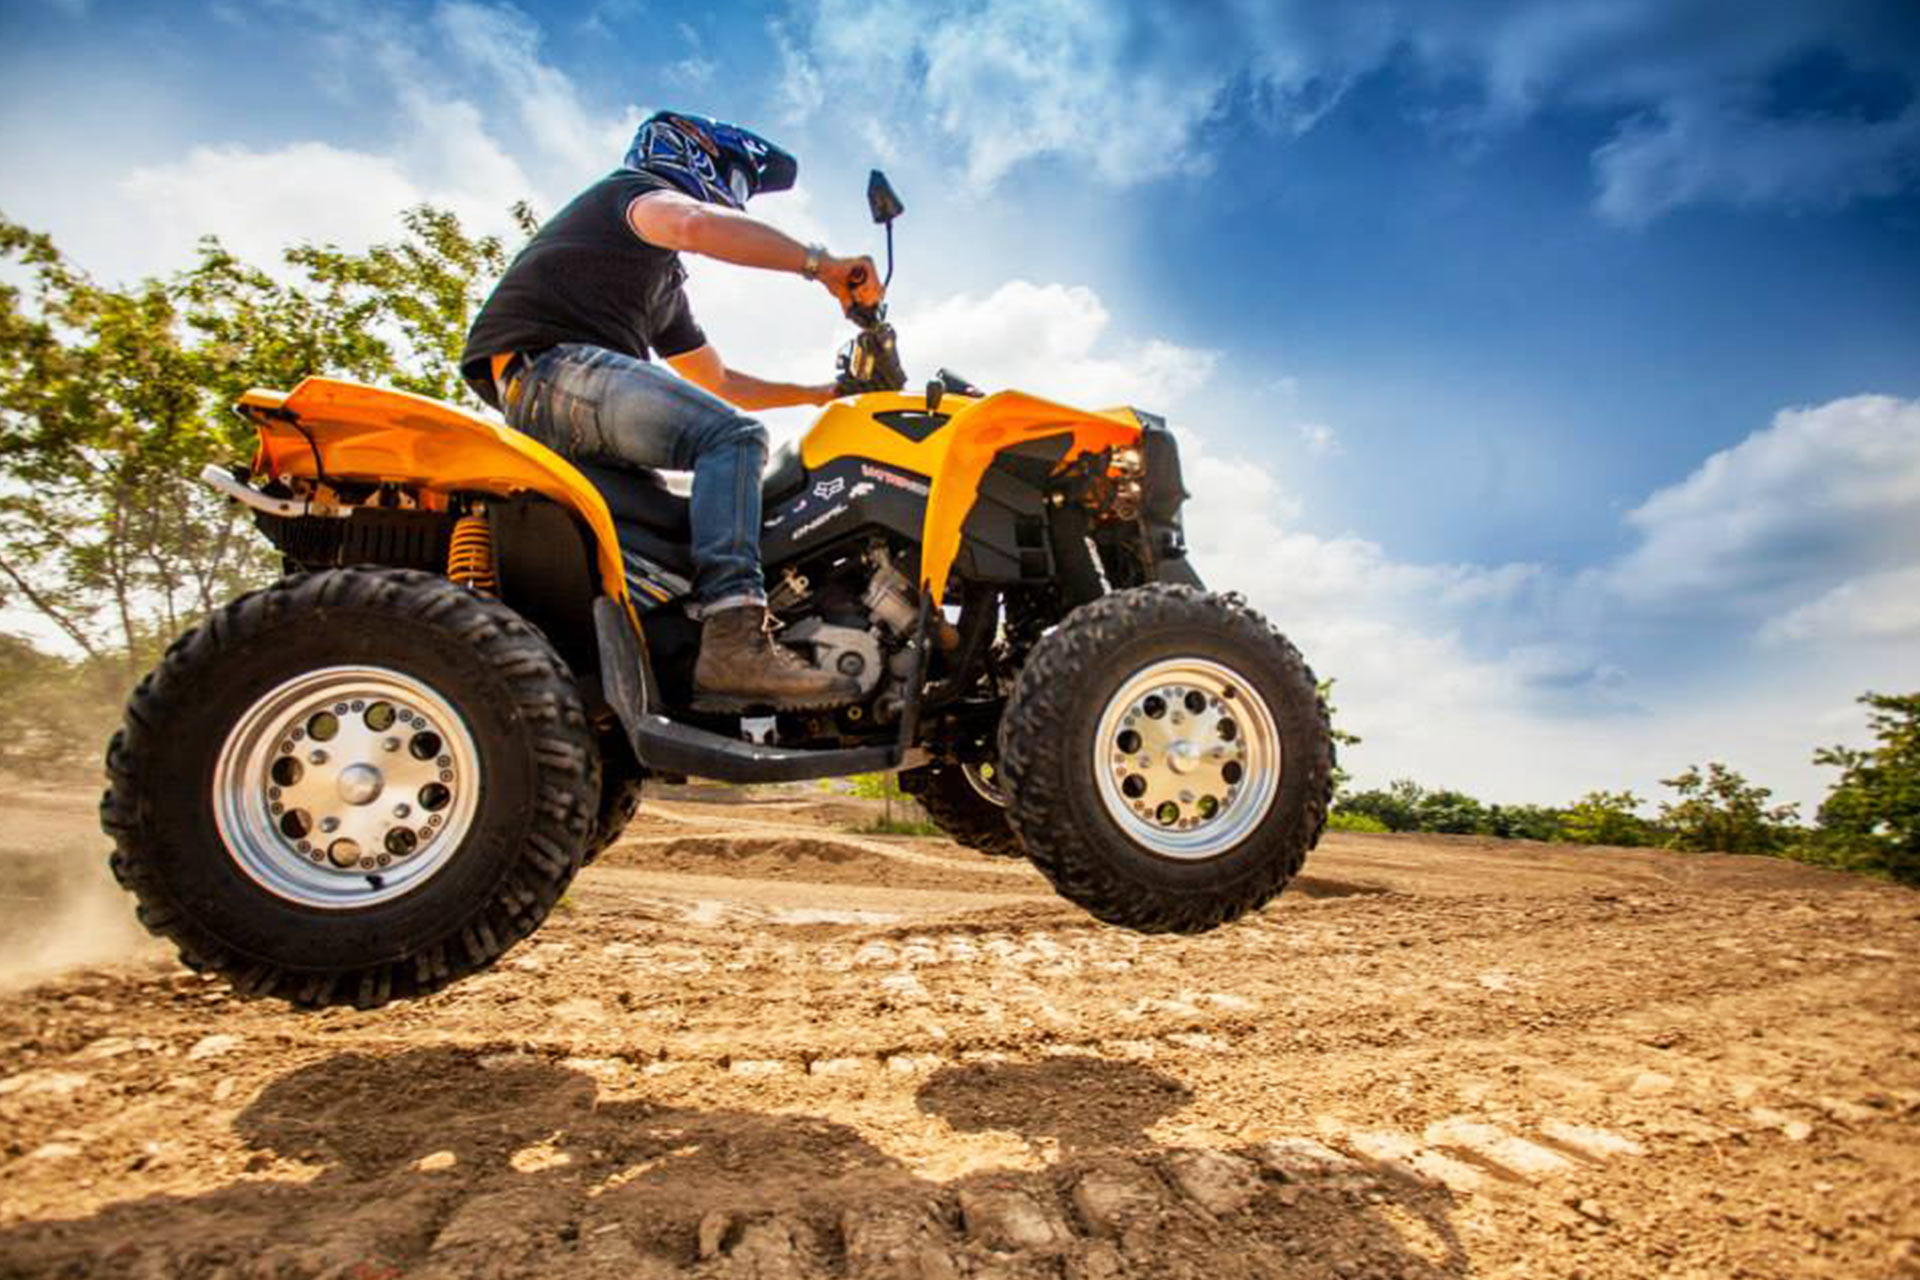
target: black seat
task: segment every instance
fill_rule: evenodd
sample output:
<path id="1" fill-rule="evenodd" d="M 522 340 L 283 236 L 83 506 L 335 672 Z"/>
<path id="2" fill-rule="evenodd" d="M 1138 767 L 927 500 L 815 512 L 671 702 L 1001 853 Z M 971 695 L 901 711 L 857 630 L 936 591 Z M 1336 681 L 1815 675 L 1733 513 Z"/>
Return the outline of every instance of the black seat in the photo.
<path id="1" fill-rule="evenodd" d="M 764 476 L 762 489 L 763 503 L 769 505 L 796 495 L 804 486 L 807 473 L 798 448 L 790 440 L 774 451 L 769 459 Z"/>
<path id="2" fill-rule="evenodd" d="M 691 541 L 688 498 L 670 491 L 658 472 L 648 468 L 622 468 L 579 461 L 575 465 L 601 493 L 616 523 L 637 524 L 670 540 Z"/>
<path id="3" fill-rule="evenodd" d="M 577 461 L 576 467 L 600 491 L 615 522 L 638 524 L 666 538 L 691 541 L 689 499 L 669 489 L 662 475 L 650 468 L 624 468 Z M 805 485 L 806 471 L 797 447 L 788 442 L 772 453 L 763 477 L 762 500 L 768 506 L 797 494 Z"/>

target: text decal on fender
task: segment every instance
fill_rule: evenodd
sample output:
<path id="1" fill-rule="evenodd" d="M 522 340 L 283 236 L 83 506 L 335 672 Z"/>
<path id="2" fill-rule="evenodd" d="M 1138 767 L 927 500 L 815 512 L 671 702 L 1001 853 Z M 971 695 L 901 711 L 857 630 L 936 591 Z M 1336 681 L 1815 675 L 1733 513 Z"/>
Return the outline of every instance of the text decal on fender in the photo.
<path id="1" fill-rule="evenodd" d="M 861 466 L 861 474 L 866 478 L 894 488 L 900 489 L 923 498 L 929 496 L 930 486 L 926 483 L 886 468 L 863 462 Z"/>

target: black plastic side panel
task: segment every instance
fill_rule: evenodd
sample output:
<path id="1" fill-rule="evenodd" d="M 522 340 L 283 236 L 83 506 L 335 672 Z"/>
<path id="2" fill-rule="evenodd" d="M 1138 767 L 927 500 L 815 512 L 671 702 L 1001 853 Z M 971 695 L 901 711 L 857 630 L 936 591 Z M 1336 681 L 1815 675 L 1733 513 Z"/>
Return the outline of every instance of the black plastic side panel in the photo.
<path id="1" fill-rule="evenodd" d="M 489 504 L 499 596 L 546 635 L 572 669 L 581 676 L 598 668 L 599 647 L 593 620 L 595 603 L 600 591 L 589 539 L 571 513 L 550 499 L 527 497 Z"/>
<path id="2" fill-rule="evenodd" d="M 805 486 L 795 496 L 771 506 L 763 514 L 761 541 L 763 565 L 776 566 L 824 547 L 851 532 L 875 526 L 917 543 L 921 535 L 930 485 L 924 476 L 856 458 L 838 458 L 807 474 Z"/>
<path id="3" fill-rule="evenodd" d="M 1141 524 L 1155 580 L 1199 586 L 1200 578 L 1187 561 L 1181 508 L 1189 495 L 1184 487 L 1176 437 L 1155 419 L 1142 431 L 1142 450 L 1145 473 Z"/>
<path id="4" fill-rule="evenodd" d="M 917 442 L 925 440 L 951 420 L 949 414 L 919 410 L 903 409 L 878 412 L 873 415 L 874 419 L 909 439 Z"/>
<path id="5" fill-rule="evenodd" d="M 962 527 L 962 542 L 955 564 L 955 575 L 966 581 L 1012 585 L 1048 581 L 1055 573 L 1047 531 L 1046 486 L 1073 438 L 1067 433 L 1024 443 L 997 456 L 983 477 L 975 503 Z"/>

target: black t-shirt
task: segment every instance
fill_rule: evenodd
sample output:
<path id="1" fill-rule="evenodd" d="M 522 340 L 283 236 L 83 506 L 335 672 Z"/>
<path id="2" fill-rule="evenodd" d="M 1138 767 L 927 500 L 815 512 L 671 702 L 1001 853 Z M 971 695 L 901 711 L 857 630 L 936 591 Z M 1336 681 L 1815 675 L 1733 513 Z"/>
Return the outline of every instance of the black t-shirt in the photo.
<path id="1" fill-rule="evenodd" d="M 664 357 L 678 356 L 706 344 L 705 335 L 695 320 L 683 287 L 686 275 L 677 253 L 644 242 L 625 220 L 629 204 L 639 196 L 673 187 L 650 174 L 622 169 L 598 181 L 546 222 L 515 258 L 475 318 L 461 361 L 462 371 L 483 394 L 493 388 L 486 362 L 497 353 L 533 351 L 567 342 L 588 343 L 647 360 L 650 350 Z"/>

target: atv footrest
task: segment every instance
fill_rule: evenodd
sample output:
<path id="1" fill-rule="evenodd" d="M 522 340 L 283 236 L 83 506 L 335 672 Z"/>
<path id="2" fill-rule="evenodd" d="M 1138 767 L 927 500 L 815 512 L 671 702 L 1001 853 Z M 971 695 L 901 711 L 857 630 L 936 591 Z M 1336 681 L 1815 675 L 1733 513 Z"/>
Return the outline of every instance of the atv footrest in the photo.
<path id="1" fill-rule="evenodd" d="M 902 752 L 893 745 L 833 750 L 804 750 L 764 746 L 674 722 L 662 715 L 644 714 L 632 727 L 631 738 L 636 757 L 654 772 L 687 775 L 734 783 L 783 782 L 893 770 L 905 764 Z"/>

